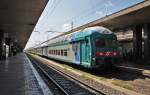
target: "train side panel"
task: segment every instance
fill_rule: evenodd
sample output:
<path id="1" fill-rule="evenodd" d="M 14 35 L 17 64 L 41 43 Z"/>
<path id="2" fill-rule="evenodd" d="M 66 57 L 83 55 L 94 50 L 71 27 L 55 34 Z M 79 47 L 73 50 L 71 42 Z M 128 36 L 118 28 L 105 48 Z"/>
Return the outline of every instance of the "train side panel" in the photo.
<path id="1" fill-rule="evenodd" d="M 68 62 L 75 64 L 82 65 L 86 67 L 90 67 L 90 59 L 88 57 L 90 56 L 86 56 L 89 54 L 86 54 L 90 51 L 88 47 L 88 51 L 86 48 L 86 44 L 83 48 L 83 44 L 80 44 L 84 41 L 79 41 L 81 42 L 78 42 L 71 44 L 62 45 L 58 46 L 54 46 L 48 47 L 48 57 L 63 61 Z M 85 51 L 86 49 L 86 53 Z"/>

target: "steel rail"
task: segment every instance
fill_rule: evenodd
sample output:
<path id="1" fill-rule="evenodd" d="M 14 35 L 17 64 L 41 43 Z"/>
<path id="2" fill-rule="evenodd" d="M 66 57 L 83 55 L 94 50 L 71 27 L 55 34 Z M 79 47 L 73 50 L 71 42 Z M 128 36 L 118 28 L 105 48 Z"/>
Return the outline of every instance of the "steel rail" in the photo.
<path id="1" fill-rule="evenodd" d="M 60 70 L 55 68 L 54 66 L 50 66 L 47 64 L 45 64 L 45 65 L 54 70 L 62 75 L 70 78 L 71 79 L 72 79 L 78 83 L 96 92 L 102 95 L 107 95 L 105 93 L 92 87 L 93 86 L 90 86 L 77 79 L 70 75 L 65 73 Z"/>
<path id="2" fill-rule="evenodd" d="M 49 75 L 42 67 L 37 64 L 38 63 L 34 61 L 34 63 L 42 72 L 47 78 L 51 81 L 62 91 L 64 95 L 69 95 L 57 82 L 50 76 Z M 32 60 L 34 60 L 33 58 Z"/>

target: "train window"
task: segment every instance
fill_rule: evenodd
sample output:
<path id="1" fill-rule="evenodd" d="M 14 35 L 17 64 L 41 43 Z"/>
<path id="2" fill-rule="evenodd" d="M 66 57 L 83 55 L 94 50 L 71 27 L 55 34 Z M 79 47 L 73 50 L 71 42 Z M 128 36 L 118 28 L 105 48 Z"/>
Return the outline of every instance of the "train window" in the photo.
<path id="1" fill-rule="evenodd" d="M 56 54 L 56 50 L 54 50 L 54 54 Z"/>
<path id="2" fill-rule="evenodd" d="M 61 50 L 61 56 L 63 56 L 63 50 Z"/>
<path id="3" fill-rule="evenodd" d="M 88 45 L 89 41 L 87 38 L 85 41 Z"/>
<path id="4" fill-rule="evenodd" d="M 58 55 L 60 55 L 60 50 L 58 50 Z"/>
<path id="5" fill-rule="evenodd" d="M 58 54 L 56 49 L 56 56 Z"/>
<path id="6" fill-rule="evenodd" d="M 80 43 L 73 43 L 72 46 L 72 50 L 75 52 L 79 51 L 80 47 Z"/>
<path id="7" fill-rule="evenodd" d="M 71 48 L 68 48 L 68 52 L 70 49 Z"/>
<path id="8" fill-rule="evenodd" d="M 105 40 L 103 39 L 99 39 L 99 38 L 95 40 L 95 45 L 97 48 L 101 48 L 105 47 Z"/>
<path id="9" fill-rule="evenodd" d="M 64 50 L 64 56 L 67 56 L 67 50 Z"/>
<path id="10" fill-rule="evenodd" d="M 54 50 L 52 50 L 52 54 L 54 54 Z"/>
<path id="11" fill-rule="evenodd" d="M 106 39 L 106 42 L 105 40 L 107 47 L 114 48 L 115 48 L 117 43 L 115 39 Z"/>

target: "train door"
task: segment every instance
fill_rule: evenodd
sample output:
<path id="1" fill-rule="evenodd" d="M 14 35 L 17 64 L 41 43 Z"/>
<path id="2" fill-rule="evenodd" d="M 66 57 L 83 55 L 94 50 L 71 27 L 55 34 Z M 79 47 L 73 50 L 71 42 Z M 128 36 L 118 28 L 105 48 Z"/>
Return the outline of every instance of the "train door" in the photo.
<path id="1" fill-rule="evenodd" d="M 89 65 L 90 59 L 89 55 L 90 53 L 90 49 L 89 38 L 86 38 L 85 40 L 81 42 L 81 61 L 82 65 Z"/>
<path id="2" fill-rule="evenodd" d="M 44 47 L 41 48 L 42 50 L 41 54 L 43 57 L 44 53 Z"/>
<path id="3" fill-rule="evenodd" d="M 48 56 L 48 46 L 44 48 L 46 48 L 46 56 Z"/>
<path id="4" fill-rule="evenodd" d="M 43 56 L 47 56 L 47 47 L 43 47 Z"/>
<path id="5" fill-rule="evenodd" d="M 81 63 L 80 56 L 80 43 L 78 42 L 76 42 L 72 44 L 72 49 L 74 52 L 75 58 L 75 62 L 76 64 L 80 64 Z"/>

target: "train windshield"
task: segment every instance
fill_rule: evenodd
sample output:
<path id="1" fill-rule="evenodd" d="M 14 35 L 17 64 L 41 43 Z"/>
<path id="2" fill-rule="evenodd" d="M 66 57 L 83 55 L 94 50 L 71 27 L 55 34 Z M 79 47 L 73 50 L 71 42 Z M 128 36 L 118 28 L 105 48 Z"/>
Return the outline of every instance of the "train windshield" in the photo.
<path id="1" fill-rule="evenodd" d="M 99 38 L 95 39 L 95 44 L 96 48 L 116 48 L 117 44 L 115 39 L 102 39 Z"/>

